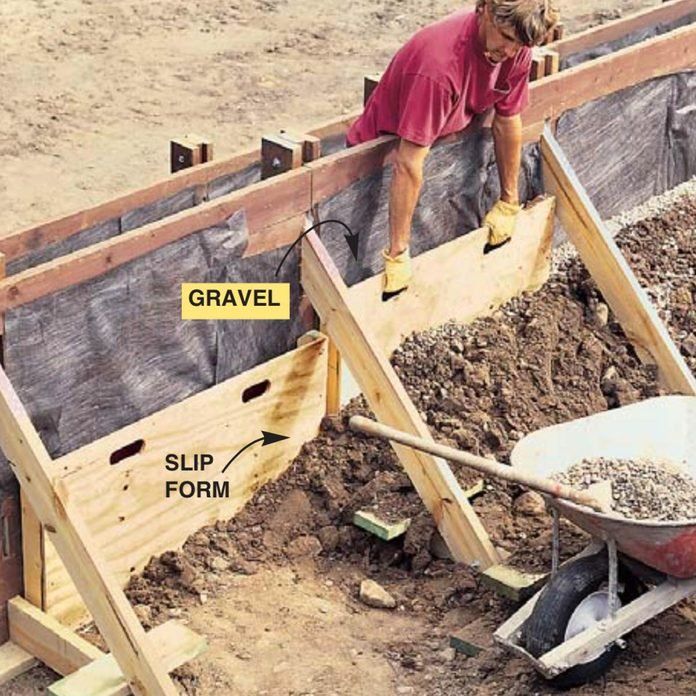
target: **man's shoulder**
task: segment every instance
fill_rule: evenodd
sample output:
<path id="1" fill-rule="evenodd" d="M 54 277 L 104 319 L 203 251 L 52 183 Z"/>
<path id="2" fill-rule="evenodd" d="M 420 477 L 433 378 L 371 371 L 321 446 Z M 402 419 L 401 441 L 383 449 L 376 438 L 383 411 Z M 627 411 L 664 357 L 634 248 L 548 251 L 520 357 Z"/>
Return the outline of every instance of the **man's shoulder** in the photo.
<path id="1" fill-rule="evenodd" d="M 475 12 L 464 8 L 418 31 L 402 48 L 399 53 L 399 63 L 403 71 L 428 77 L 436 81 L 447 81 L 447 77 L 462 63 L 458 58 L 461 52 L 462 43 L 466 39 L 473 22 L 476 22 Z"/>

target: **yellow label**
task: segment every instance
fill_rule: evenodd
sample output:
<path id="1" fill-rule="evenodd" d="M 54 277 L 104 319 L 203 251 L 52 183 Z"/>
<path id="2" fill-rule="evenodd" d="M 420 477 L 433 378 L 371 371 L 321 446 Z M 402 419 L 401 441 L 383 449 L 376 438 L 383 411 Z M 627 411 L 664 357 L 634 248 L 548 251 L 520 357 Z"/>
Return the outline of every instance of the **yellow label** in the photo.
<path id="1" fill-rule="evenodd" d="M 286 320 L 290 318 L 290 283 L 182 283 L 182 319 L 187 320 L 203 319 Z"/>

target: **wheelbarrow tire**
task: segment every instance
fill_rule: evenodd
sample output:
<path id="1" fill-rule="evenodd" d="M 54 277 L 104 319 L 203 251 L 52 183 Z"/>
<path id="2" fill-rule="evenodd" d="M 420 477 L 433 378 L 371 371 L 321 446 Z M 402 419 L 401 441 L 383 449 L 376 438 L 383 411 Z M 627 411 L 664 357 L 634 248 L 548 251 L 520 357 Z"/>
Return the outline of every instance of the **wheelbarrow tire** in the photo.
<path id="1" fill-rule="evenodd" d="M 523 641 L 528 652 L 535 657 L 539 657 L 564 642 L 566 628 L 573 613 L 580 603 L 588 596 L 599 589 L 608 578 L 608 564 L 606 552 L 582 558 L 563 566 L 546 585 L 523 629 Z M 618 649 L 616 645 L 612 645 L 599 656 L 590 662 L 572 667 L 549 681 L 557 688 L 566 689 L 593 681 L 601 676 L 608 670 L 616 656 Z"/>

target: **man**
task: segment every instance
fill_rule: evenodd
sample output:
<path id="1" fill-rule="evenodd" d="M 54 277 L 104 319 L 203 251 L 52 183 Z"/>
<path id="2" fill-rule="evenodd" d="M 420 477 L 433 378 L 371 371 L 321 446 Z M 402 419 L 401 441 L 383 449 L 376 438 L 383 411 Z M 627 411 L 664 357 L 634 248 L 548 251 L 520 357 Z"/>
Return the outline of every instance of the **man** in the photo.
<path id="1" fill-rule="evenodd" d="M 501 196 L 483 220 L 489 231 L 489 243 L 496 247 L 511 238 L 519 208 L 518 179 L 521 161 L 522 127 L 520 114 L 528 104 L 528 82 L 531 65 L 531 47 L 542 43 L 558 19 L 558 12 L 550 0 L 477 0 L 475 10 L 465 9 L 419 31 L 396 54 L 367 103 L 363 113 L 349 130 L 347 138 L 349 147 L 390 132 L 400 138 L 394 161 L 389 203 L 390 223 L 390 245 L 384 252 L 385 266 L 384 293 L 388 298 L 407 288 L 411 277 L 409 250 L 410 229 L 422 182 L 424 161 L 435 139 L 466 128 L 474 116 L 494 108 L 493 133 L 496 159 L 500 176 Z"/>

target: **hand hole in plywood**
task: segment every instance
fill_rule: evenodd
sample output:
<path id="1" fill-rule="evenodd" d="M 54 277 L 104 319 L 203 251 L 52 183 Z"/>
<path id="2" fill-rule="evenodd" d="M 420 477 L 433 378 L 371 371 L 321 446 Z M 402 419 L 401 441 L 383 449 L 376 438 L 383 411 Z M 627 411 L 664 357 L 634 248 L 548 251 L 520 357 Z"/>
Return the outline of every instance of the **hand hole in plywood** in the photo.
<path id="1" fill-rule="evenodd" d="M 143 439 L 138 439 L 112 452 L 109 459 L 111 465 L 115 465 L 126 459 L 139 454 L 143 450 L 145 443 Z"/>
<path id="2" fill-rule="evenodd" d="M 5 559 L 11 557 L 10 530 L 10 522 L 9 517 L 6 515 L 2 517 L 2 557 Z"/>
<path id="3" fill-rule="evenodd" d="M 245 389 L 242 394 L 242 402 L 247 403 L 261 396 L 269 391 L 270 387 L 270 381 L 266 379 Z"/>

